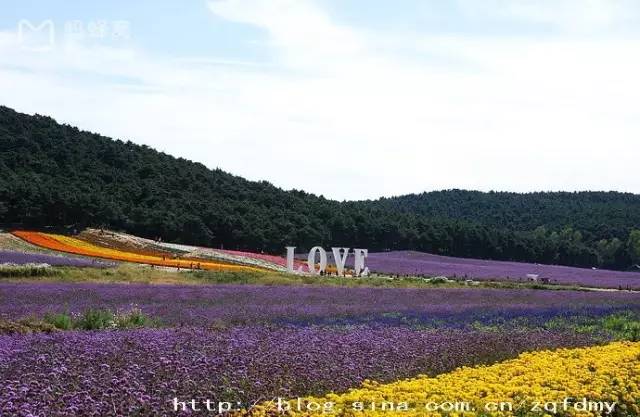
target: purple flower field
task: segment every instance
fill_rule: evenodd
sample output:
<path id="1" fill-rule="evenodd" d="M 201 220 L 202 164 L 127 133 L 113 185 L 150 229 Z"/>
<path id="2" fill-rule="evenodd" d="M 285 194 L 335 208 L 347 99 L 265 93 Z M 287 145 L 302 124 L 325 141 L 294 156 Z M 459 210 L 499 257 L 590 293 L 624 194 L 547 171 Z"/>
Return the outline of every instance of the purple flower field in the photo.
<path id="1" fill-rule="evenodd" d="M 622 309 L 640 309 L 640 298 L 639 294 L 620 292 L 562 291 L 463 288 L 421 289 L 365 288 L 270 286 L 242 285 L 191 286 L 124 284 L 0 283 L 0 318 L 42 317 L 46 313 L 81 312 L 91 308 L 119 310 L 127 309 L 135 303 L 148 315 L 160 319 L 164 326 L 187 326 L 232 325 L 257 323 L 272 324 L 358 324 L 371 322 L 389 324 L 405 323 L 407 318 L 419 324 L 445 323 L 452 325 L 475 321 L 486 322 L 522 317 L 544 320 L 552 317 L 579 314 L 597 315 Z"/>
<path id="2" fill-rule="evenodd" d="M 393 252 L 370 253 L 366 261 L 370 271 L 389 274 L 412 275 L 442 276 L 483 280 L 505 280 L 526 282 L 528 274 L 538 275 L 540 279 L 549 279 L 551 283 L 567 285 L 576 285 L 588 287 L 633 289 L 640 289 L 640 272 L 626 272 L 603 270 L 598 270 L 552 265 L 546 265 L 449 257 L 411 251 L 397 251 Z"/>
<path id="3" fill-rule="evenodd" d="M 115 264 L 86 258 L 50 255 L 38 253 L 28 253 L 16 251 L 0 250 L 0 264 L 15 264 L 19 265 L 30 264 L 48 264 L 52 266 L 90 267 L 107 267 L 112 266 Z"/>
<path id="4" fill-rule="evenodd" d="M 367 379 L 390 381 L 422 374 L 436 375 L 463 366 L 496 362 L 517 356 L 521 352 L 540 349 L 591 345 L 611 338 L 605 333 L 579 334 L 571 327 L 586 318 L 599 318 L 621 310 L 640 314 L 640 298 L 635 293 L 461 288 L 449 289 L 419 289 L 264 286 L 245 285 L 191 286 L 120 284 L 0 283 L 0 319 L 42 318 L 47 313 L 81 313 L 89 309 L 126 310 L 135 304 L 146 316 L 159 320 L 159 328 L 19 334 L 0 335 L 0 415 L 20 416 L 142 416 L 173 415 L 171 399 L 237 401 L 242 407 L 273 398 L 346 391 Z M 544 327 L 552 320 L 554 327 Z"/>
<path id="5" fill-rule="evenodd" d="M 23 416 L 82 416 L 175 415 L 170 411 L 172 397 L 237 401 L 247 406 L 256 401 L 307 394 L 319 394 L 331 391 L 344 391 L 368 378 L 386 382 L 423 373 L 438 374 L 465 365 L 493 362 L 513 357 L 525 350 L 584 345 L 591 341 L 588 337 L 544 331 L 524 332 L 415 331 L 407 328 L 389 327 L 382 328 L 358 327 L 344 329 L 249 326 L 217 331 L 200 329 L 119 331 L 111 332 L 71 332 L 14 337 L 0 336 L 0 415 Z"/>

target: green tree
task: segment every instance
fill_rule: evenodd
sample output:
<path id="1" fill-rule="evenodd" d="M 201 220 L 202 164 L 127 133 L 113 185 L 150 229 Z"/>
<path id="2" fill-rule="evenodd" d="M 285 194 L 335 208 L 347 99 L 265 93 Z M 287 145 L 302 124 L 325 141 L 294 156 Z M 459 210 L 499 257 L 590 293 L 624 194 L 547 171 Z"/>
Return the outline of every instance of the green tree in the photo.
<path id="1" fill-rule="evenodd" d="M 635 265 L 640 264 L 640 230 L 632 230 L 629 237 L 627 244 L 627 251 L 631 260 Z"/>
<path id="2" fill-rule="evenodd" d="M 600 266 L 608 267 L 615 266 L 617 260 L 619 255 L 619 251 L 623 249 L 624 245 L 622 241 L 617 238 L 610 239 L 612 240 L 603 239 L 599 241 L 596 246 L 596 250 L 598 257 L 598 262 Z"/>
<path id="3" fill-rule="evenodd" d="M 162 153 L 148 147 L 112 139 L 57 123 L 49 117 L 24 115 L 0 105 L 0 223 L 25 227 L 53 226 L 79 230 L 87 225 L 122 230 L 142 236 L 170 241 L 280 253 L 285 245 L 295 245 L 302 251 L 316 245 L 331 246 L 367 247 L 372 251 L 397 250 L 418 250 L 447 255 L 585 266 L 603 265 L 626 270 L 633 260 L 640 264 L 637 236 L 628 232 L 640 226 L 640 195 L 600 192 L 565 193 L 561 192 L 519 193 L 448 190 L 363 201 L 336 201 L 302 191 L 286 191 L 264 181 L 249 181 L 226 172 Z"/>

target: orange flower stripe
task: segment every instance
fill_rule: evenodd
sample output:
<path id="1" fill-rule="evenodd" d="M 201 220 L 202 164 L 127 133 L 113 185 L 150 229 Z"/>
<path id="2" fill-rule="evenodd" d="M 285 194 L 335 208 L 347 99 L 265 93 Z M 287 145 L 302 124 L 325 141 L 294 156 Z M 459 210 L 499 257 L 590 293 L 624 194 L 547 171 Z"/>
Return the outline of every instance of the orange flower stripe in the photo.
<path id="1" fill-rule="evenodd" d="M 253 267 L 202 260 L 191 259 L 187 260 L 183 259 L 171 259 L 158 256 L 134 253 L 115 249 L 98 246 L 88 242 L 71 237 L 55 234 L 25 231 L 14 231 L 12 234 L 32 244 L 49 249 L 69 253 L 86 256 L 120 261 L 186 269 L 195 268 L 218 271 L 261 271 L 261 269 Z"/>

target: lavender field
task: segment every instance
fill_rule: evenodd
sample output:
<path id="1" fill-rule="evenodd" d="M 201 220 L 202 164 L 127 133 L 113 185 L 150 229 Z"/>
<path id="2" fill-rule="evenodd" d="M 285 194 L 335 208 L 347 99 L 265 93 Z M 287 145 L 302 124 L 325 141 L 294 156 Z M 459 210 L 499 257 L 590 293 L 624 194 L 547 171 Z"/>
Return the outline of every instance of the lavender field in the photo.
<path id="1" fill-rule="evenodd" d="M 438 375 L 459 367 L 498 362 L 532 350 L 593 345 L 611 340 L 616 335 L 602 330 L 579 331 L 618 313 L 640 315 L 640 298 L 636 294 L 575 291 L 517 290 L 471 288 L 425 289 L 359 288 L 231 285 L 197 286 L 122 284 L 0 283 L 0 322 L 34 320 L 57 312 L 77 316 L 91 309 L 119 311 L 135 307 L 154 320 L 152 327 L 126 330 L 74 330 L 22 334 L 10 333 L 0 334 L 0 415 L 22 416 L 104 416 L 213 415 L 209 413 L 170 413 L 172 398 L 203 399 L 220 398 L 243 407 L 272 398 L 345 391 L 367 379 L 386 382 L 423 374 Z"/>
<path id="2" fill-rule="evenodd" d="M 262 324 L 273 325 L 354 324 L 373 323 L 396 324 L 416 323 L 426 325 L 445 323 L 448 327 L 477 322 L 487 323 L 522 318 L 538 321 L 575 314 L 584 315 L 600 315 L 609 312 L 627 309 L 640 309 L 640 296 L 634 293 L 615 293 L 576 291 L 519 290 L 468 288 L 432 289 L 359 288 L 238 285 L 193 286 L 125 284 L 0 283 L 0 318 L 15 319 L 61 312 L 78 313 L 91 308 L 126 310 L 134 304 L 166 326 L 193 326 Z"/>
<path id="3" fill-rule="evenodd" d="M 51 266 L 91 267 L 106 267 L 113 266 L 115 263 L 111 263 L 89 258 L 85 258 L 66 256 L 60 256 L 38 253 L 31 253 L 16 251 L 4 250 L 0 250 L 0 265 L 5 264 L 25 265 L 26 264 L 47 264 Z"/>
<path id="4" fill-rule="evenodd" d="M 485 280 L 505 280 L 523 282 L 531 280 L 526 276 L 530 274 L 537 275 L 539 280 L 547 280 L 551 283 L 566 285 L 575 285 L 589 287 L 631 289 L 640 289 L 640 272 L 627 272 L 587 269 L 562 266 L 459 258 L 435 255 L 412 251 L 394 251 L 368 254 L 367 265 L 371 271 L 386 274 L 440 276 L 455 278 Z"/>
<path id="5" fill-rule="evenodd" d="M 166 413 L 174 397 L 204 399 L 218 398 L 240 402 L 244 408 L 260 400 L 346 390 L 368 379 L 390 381 L 419 374 L 436 374 L 449 371 L 459 366 L 493 362 L 513 357 L 522 351 L 563 346 L 581 346 L 594 342 L 587 336 L 548 331 L 522 332 L 490 332 L 451 330 L 439 332 L 414 330 L 403 327 L 357 327 L 342 329 L 319 327 L 281 327 L 248 326 L 216 331 L 202 329 L 142 330 L 110 332 L 44 334 L 22 337 L 0 336 L 0 414 L 15 416 L 78 416 L 175 415 Z"/>

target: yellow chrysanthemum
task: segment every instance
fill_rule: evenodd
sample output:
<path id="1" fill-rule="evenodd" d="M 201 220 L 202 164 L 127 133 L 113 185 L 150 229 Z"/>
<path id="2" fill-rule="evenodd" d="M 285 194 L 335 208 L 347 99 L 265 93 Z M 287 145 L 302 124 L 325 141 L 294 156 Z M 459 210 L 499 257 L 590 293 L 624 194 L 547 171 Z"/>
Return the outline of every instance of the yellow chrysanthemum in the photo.
<path id="1" fill-rule="evenodd" d="M 366 381 L 361 387 L 342 394 L 329 394 L 323 397 L 305 397 L 300 407 L 296 404 L 283 414 L 276 403 L 266 403 L 243 413 L 254 417 L 275 415 L 298 416 L 320 415 L 323 411 L 308 411 L 316 405 L 333 403 L 331 415 L 348 416 L 361 416 L 398 415 L 416 417 L 438 417 L 443 415 L 465 417 L 484 416 L 507 417 L 526 414 L 533 416 L 551 416 L 555 415 L 587 417 L 605 415 L 611 406 L 621 413 L 613 415 L 638 415 L 640 411 L 640 342 L 618 342 L 604 346 L 525 353 L 514 359 L 490 366 L 464 367 L 453 372 L 434 377 L 423 376 L 387 384 Z M 398 411 L 391 407 L 405 401 L 411 405 L 409 411 Z M 387 401 L 387 410 L 382 410 L 380 405 Z M 354 410 L 356 404 L 361 407 Z"/>

